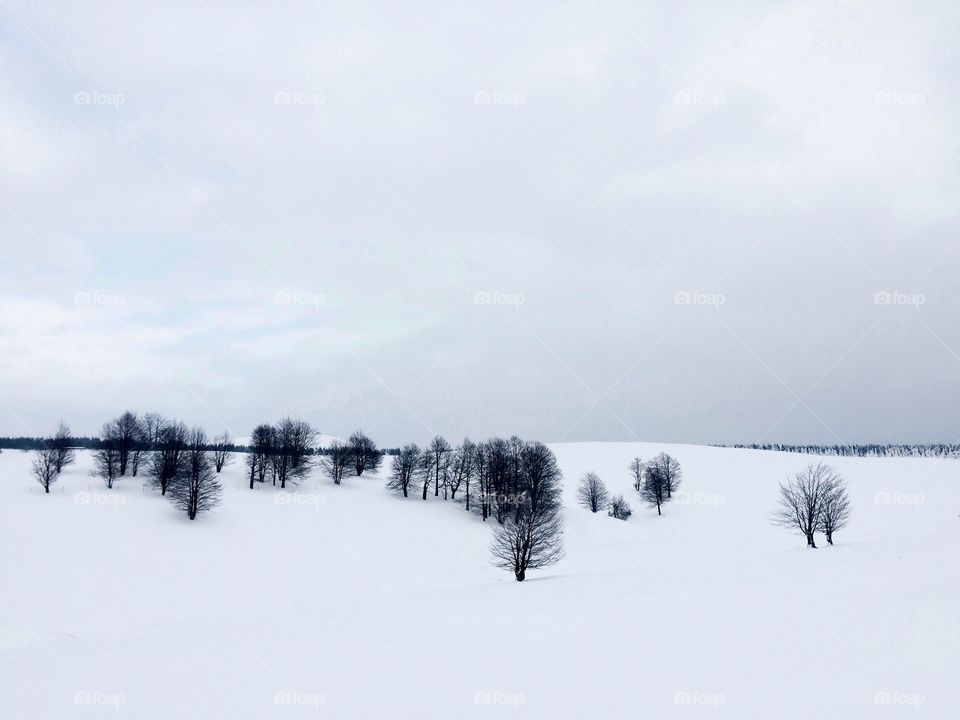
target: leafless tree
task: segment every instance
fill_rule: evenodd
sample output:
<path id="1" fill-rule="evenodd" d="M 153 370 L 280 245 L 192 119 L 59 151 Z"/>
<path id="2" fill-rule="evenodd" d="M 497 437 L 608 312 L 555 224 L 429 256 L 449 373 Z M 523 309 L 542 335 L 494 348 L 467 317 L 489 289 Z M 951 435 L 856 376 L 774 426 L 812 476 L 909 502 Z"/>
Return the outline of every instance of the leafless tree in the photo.
<path id="1" fill-rule="evenodd" d="M 212 445 L 212 458 L 215 470 L 219 474 L 226 465 L 231 461 L 232 457 L 233 445 L 229 433 L 226 431 L 214 439 Z"/>
<path id="2" fill-rule="evenodd" d="M 112 430 L 111 435 L 115 440 L 117 450 L 119 454 L 119 472 L 121 476 L 126 475 L 131 453 L 135 448 L 139 439 L 141 430 L 139 421 L 135 412 L 127 411 L 110 423 Z"/>
<path id="3" fill-rule="evenodd" d="M 379 459 L 380 453 L 374 441 L 361 431 L 358 430 L 349 436 L 348 443 L 355 474 L 360 477 L 368 467 L 375 470 L 374 464 L 379 465 Z"/>
<path id="4" fill-rule="evenodd" d="M 642 490 L 643 482 L 643 473 L 645 465 L 638 456 L 631 461 L 629 468 L 633 481 L 633 486 L 635 490 L 639 492 Z"/>
<path id="5" fill-rule="evenodd" d="M 641 499 L 651 507 L 657 507 L 658 515 L 662 515 L 662 505 L 669 500 L 667 488 L 667 481 L 661 465 L 652 461 L 644 467 L 643 484 L 640 493 Z"/>
<path id="6" fill-rule="evenodd" d="M 449 455 L 451 447 L 446 439 L 437 434 L 431 441 L 425 451 L 425 457 L 428 463 L 429 470 L 424 478 L 422 499 L 426 501 L 429 484 L 432 480 L 434 486 L 434 496 L 439 496 L 441 482 L 446 486 L 447 473 L 449 465 Z"/>
<path id="7" fill-rule="evenodd" d="M 622 495 L 615 496 L 610 502 L 609 505 L 608 515 L 617 519 L 626 520 L 632 515 L 632 510 Z"/>
<path id="8" fill-rule="evenodd" d="M 57 431 L 48 444 L 49 448 L 54 451 L 54 464 L 56 473 L 59 474 L 66 467 L 75 462 L 76 453 L 72 446 L 72 439 L 69 427 L 61 420 L 58 425 Z"/>
<path id="9" fill-rule="evenodd" d="M 144 419 L 138 419 L 136 427 L 134 441 L 129 454 L 129 469 L 133 477 L 137 476 L 144 453 L 150 450 L 149 435 Z"/>
<path id="10" fill-rule="evenodd" d="M 833 545 L 833 533 L 847 525 L 851 512 L 851 505 L 845 482 L 842 477 L 831 469 L 824 479 L 823 497 L 818 529 L 825 534 L 828 544 Z"/>
<path id="11" fill-rule="evenodd" d="M 107 488 L 112 490 L 114 482 L 120 475 L 120 456 L 119 443 L 111 430 L 105 428 L 104 436 L 101 440 L 100 445 L 94 454 L 95 473 L 103 479 Z"/>
<path id="12" fill-rule="evenodd" d="M 32 472 L 36 481 L 44 488 L 45 493 L 49 494 L 51 485 L 55 483 L 59 476 L 59 472 L 57 468 L 58 459 L 57 448 L 45 447 L 36 450 L 34 459 L 32 463 Z"/>
<path id="13" fill-rule="evenodd" d="M 189 431 L 183 423 L 178 421 L 167 421 L 160 430 L 155 450 L 151 453 L 149 472 L 153 484 L 165 496 L 167 492 L 178 480 L 183 467 L 184 454 L 189 436 Z"/>
<path id="14" fill-rule="evenodd" d="M 771 519 L 775 525 L 795 529 L 806 538 L 808 547 L 816 548 L 814 533 L 821 526 L 825 495 L 838 478 L 834 471 L 827 465 L 819 463 L 807 467 L 804 471 L 796 474 L 792 480 L 780 485 L 780 496 L 779 503 Z"/>
<path id="15" fill-rule="evenodd" d="M 334 440 L 327 449 L 321 461 L 321 466 L 323 470 L 333 481 L 336 485 L 340 485 L 347 471 L 348 466 L 352 459 L 352 454 L 349 445 L 346 444 L 339 440 Z"/>
<path id="16" fill-rule="evenodd" d="M 253 490 L 255 482 L 264 483 L 270 462 L 274 433 L 273 427 L 266 423 L 255 426 L 250 439 L 250 450 L 246 457 L 246 461 L 249 477 L 249 487 Z"/>
<path id="17" fill-rule="evenodd" d="M 270 458 L 274 486 L 279 482 L 281 489 L 285 489 L 288 482 L 296 485 L 308 474 L 310 467 L 310 460 L 316 433 L 308 422 L 287 417 L 279 421 L 273 429 Z"/>
<path id="18" fill-rule="evenodd" d="M 682 473 L 679 462 L 671 456 L 665 453 L 661 452 L 647 463 L 647 468 L 651 467 L 655 468 L 656 472 L 662 483 L 662 489 L 667 500 L 672 499 L 672 493 L 678 489 L 681 481 Z"/>
<path id="19" fill-rule="evenodd" d="M 144 441 L 148 450 L 154 450 L 158 444 L 161 432 L 167 422 L 159 413 L 153 412 L 149 412 L 144 415 L 141 421 L 141 427 L 144 437 Z"/>
<path id="20" fill-rule="evenodd" d="M 456 501 L 456 494 L 465 483 L 467 494 L 469 494 L 469 482 L 475 466 L 474 454 L 476 449 L 475 444 L 466 437 L 461 445 L 457 447 L 453 454 L 450 464 L 448 476 L 448 484 L 451 499 Z"/>
<path id="21" fill-rule="evenodd" d="M 394 458 L 390 478 L 387 484 L 388 488 L 395 492 L 400 492 L 404 497 L 408 497 L 409 488 L 415 483 L 417 474 L 422 466 L 422 452 L 416 444 L 406 444 Z"/>
<path id="22" fill-rule="evenodd" d="M 537 443 L 525 451 L 519 483 L 519 496 L 516 500 L 516 511 L 507 516 L 502 524 L 495 525 L 491 551 L 494 564 L 498 567 L 512 571 L 517 581 L 524 581 L 528 569 L 542 568 L 555 563 L 563 556 L 563 526 L 561 512 L 560 487 L 561 474 L 551 451 L 542 444 Z"/>
<path id="23" fill-rule="evenodd" d="M 193 428 L 188 433 L 183 451 L 180 478 L 171 488 L 170 499 L 177 508 L 185 512 L 190 520 L 194 520 L 198 514 L 208 511 L 219 504 L 222 487 L 217 479 L 210 458 L 206 449 L 206 435 L 201 428 Z"/>
<path id="24" fill-rule="evenodd" d="M 582 506 L 595 513 L 606 508 L 609 502 L 609 494 L 604 484 L 597 474 L 593 472 L 587 472 L 580 481 L 578 488 L 578 500 Z"/>
<path id="25" fill-rule="evenodd" d="M 298 481 L 307 475 L 310 468 L 317 436 L 317 432 L 307 420 L 285 418 L 279 425 L 287 428 L 286 433 L 289 439 L 290 467 L 292 479 Z"/>

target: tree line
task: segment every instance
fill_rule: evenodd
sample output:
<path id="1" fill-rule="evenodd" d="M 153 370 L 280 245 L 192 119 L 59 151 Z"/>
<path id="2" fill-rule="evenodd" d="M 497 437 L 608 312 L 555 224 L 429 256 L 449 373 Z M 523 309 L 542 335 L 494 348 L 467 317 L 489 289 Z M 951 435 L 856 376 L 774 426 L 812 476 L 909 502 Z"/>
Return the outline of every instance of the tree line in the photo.
<path id="1" fill-rule="evenodd" d="M 543 443 L 525 441 L 516 436 L 507 439 L 496 437 L 476 444 L 468 438 L 453 447 L 442 435 L 436 435 L 423 449 L 413 443 L 405 445 L 394 458 L 387 484 L 388 489 L 405 498 L 414 497 L 424 501 L 430 498 L 462 504 L 466 511 L 476 514 L 483 522 L 494 521 L 490 552 L 494 565 L 512 572 L 517 581 L 524 581 L 528 569 L 543 568 L 556 562 L 563 556 L 562 487 L 562 475 L 553 452 Z"/>
<path id="2" fill-rule="evenodd" d="M 952 443 L 910 444 L 794 444 L 750 444 L 714 445 L 714 447 L 724 447 L 797 453 L 812 455 L 860 457 L 939 457 L 956 458 L 960 457 L 960 444 Z"/>

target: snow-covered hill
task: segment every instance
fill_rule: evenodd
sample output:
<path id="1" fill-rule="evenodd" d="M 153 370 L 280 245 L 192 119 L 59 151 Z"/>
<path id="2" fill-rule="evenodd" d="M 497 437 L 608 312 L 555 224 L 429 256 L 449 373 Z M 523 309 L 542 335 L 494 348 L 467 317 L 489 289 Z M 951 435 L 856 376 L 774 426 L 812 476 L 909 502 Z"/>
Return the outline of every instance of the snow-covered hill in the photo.
<path id="1" fill-rule="evenodd" d="M 566 482 L 566 559 L 520 584 L 488 563 L 489 528 L 451 502 L 398 498 L 385 491 L 382 477 L 349 478 L 338 488 L 316 473 L 295 492 L 245 488 L 240 461 L 225 469 L 222 507 L 192 523 L 137 480 L 125 479 L 111 492 L 90 476 L 91 457 L 85 452 L 48 497 L 29 478 L 30 455 L 13 451 L 0 453 L 0 715 L 9 718 L 476 718 L 499 717 L 574 718 L 951 718 L 960 707 L 959 463 L 954 460 L 825 458 L 849 480 L 854 516 L 833 547 L 806 550 L 803 539 L 769 524 L 779 481 L 811 460 L 799 455 L 679 445 L 586 443 L 554 445 Z M 658 516 L 637 503 L 626 465 L 664 449 L 679 458 L 684 470 L 683 493 Z M 628 523 L 589 513 L 573 503 L 576 480 L 593 469 L 635 508 Z"/>

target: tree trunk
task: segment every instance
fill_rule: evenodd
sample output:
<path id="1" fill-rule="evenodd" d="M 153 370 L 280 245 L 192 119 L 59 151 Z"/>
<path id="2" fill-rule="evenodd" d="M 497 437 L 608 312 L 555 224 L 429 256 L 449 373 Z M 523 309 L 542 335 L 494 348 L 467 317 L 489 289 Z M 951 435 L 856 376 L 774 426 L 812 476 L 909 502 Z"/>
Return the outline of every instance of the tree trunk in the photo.
<path id="1" fill-rule="evenodd" d="M 808 533 L 807 538 L 808 547 L 815 549 L 816 549 L 815 539 L 814 538 L 813 534 L 809 534 Z"/>
<path id="2" fill-rule="evenodd" d="M 520 582 L 524 581 L 525 577 L 525 569 L 518 569 L 515 573 L 516 579 L 519 583 Z"/>
<path id="3" fill-rule="evenodd" d="M 49 494 L 49 484 L 45 484 L 45 493 L 48 494 Z"/>
<path id="4" fill-rule="evenodd" d="M 826 536 L 827 541 L 829 545 L 833 545 L 832 536 L 832 531 L 827 531 Z"/>

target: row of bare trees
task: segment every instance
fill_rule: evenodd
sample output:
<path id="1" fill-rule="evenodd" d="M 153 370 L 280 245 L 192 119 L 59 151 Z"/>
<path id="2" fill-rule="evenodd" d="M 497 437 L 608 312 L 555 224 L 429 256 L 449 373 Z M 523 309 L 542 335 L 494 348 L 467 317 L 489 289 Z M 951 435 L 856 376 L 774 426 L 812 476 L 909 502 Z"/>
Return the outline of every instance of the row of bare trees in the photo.
<path id="1" fill-rule="evenodd" d="M 847 525 L 852 509 L 845 481 L 832 467 L 823 463 L 810 465 L 785 483 L 781 483 L 779 503 L 771 518 L 772 524 L 795 530 L 805 537 L 809 548 L 816 548 L 815 533 L 822 532 L 826 537 L 828 544 L 833 545 L 833 534 Z"/>
<path id="2" fill-rule="evenodd" d="M 661 452 L 649 461 L 644 462 L 638 457 L 634 458 L 629 466 L 634 488 L 639 494 L 642 501 L 662 515 L 663 506 L 672 499 L 680 484 L 682 472 L 679 462 L 669 454 Z M 604 483 L 596 473 L 590 471 L 581 479 L 578 489 L 578 500 L 581 505 L 594 513 L 606 510 L 610 516 L 625 520 L 632 514 L 630 506 L 622 496 L 611 496 Z"/>
<path id="3" fill-rule="evenodd" d="M 526 442 L 515 436 L 509 439 L 495 438 L 476 444 L 468 438 L 455 447 L 438 434 L 424 449 L 415 444 L 406 444 L 394 458 L 387 487 L 404 497 L 416 496 L 425 501 L 430 497 L 462 503 L 467 511 L 477 513 L 482 520 L 496 519 L 491 551 L 495 565 L 512 571 L 518 581 L 525 580 L 526 570 L 551 565 L 562 557 L 561 474 L 551 450 L 540 442 Z"/>

